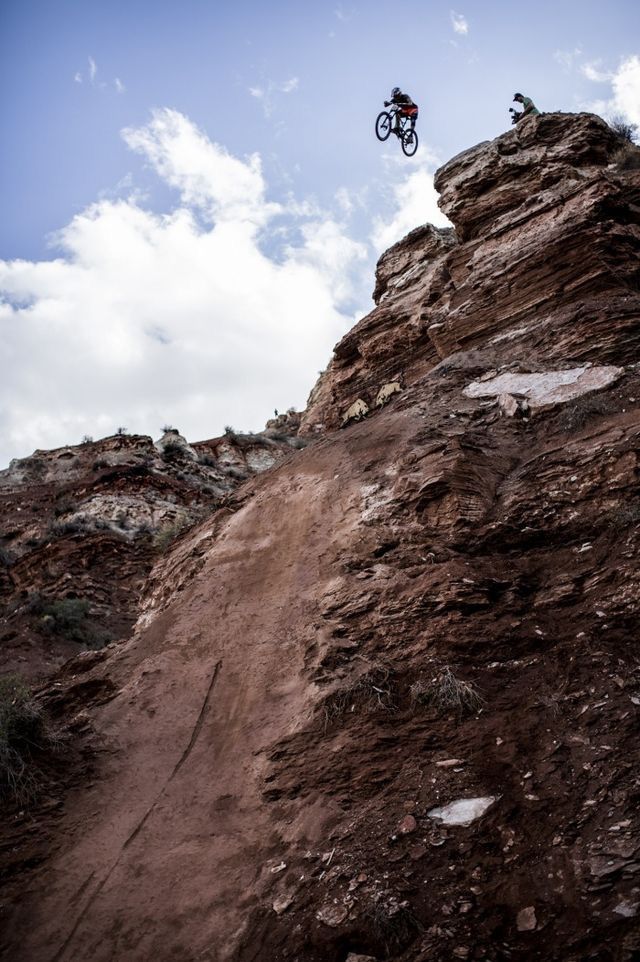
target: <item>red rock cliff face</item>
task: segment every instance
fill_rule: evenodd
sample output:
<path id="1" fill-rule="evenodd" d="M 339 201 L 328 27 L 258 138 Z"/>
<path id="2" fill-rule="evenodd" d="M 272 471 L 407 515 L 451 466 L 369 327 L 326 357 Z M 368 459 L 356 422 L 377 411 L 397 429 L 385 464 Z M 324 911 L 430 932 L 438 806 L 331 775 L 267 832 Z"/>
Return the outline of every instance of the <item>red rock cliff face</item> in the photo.
<path id="1" fill-rule="evenodd" d="M 136 629 L 125 645 L 71 661 L 42 696 L 59 718 L 73 705 L 70 727 L 93 771 L 88 780 L 79 761 L 70 771 L 74 789 L 46 808 L 10 821 L 2 957 L 36 962 L 89 959 L 344 962 L 360 959 L 446 962 L 452 959 L 629 960 L 640 951 L 639 903 L 638 740 L 640 673 L 638 669 L 640 376 L 635 363 L 640 314 L 638 279 L 640 174 L 609 165 L 618 145 L 605 125 L 592 116 L 547 115 L 453 159 L 436 180 L 458 235 L 422 228 L 382 258 L 378 276 L 379 306 L 342 341 L 305 414 L 307 431 L 321 425 L 317 442 L 240 490 L 236 498 L 181 540 L 151 573 Z M 354 399 L 372 400 L 397 371 L 401 360 L 406 386 L 360 422 L 332 431 Z"/>
<path id="2" fill-rule="evenodd" d="M 381 385 L 402 373 L 410 385 L 443 360 L 473 349 L 485 351 L 491 365 L 515 360 L 524 365 L 560 366 L 568 362 L 616 363 L 633 362 L 638 352 L 637 312 L 640 283 L 637 216 L 639 183 L 637 172 L 627 173 L 611 162 L 621 143 L 604 122 L 593 115 L 549 114 L 517 127 L 495 140 L 460 154 L 439 170 L 435 181 L 442 209 L 454 222 L 455 234 L 428 226 L 415 231 L 384 255 L 379 264 L 375 296 L 379 305 L 337 344 L 332 364 L 313 392 L 303 422 L 303 431 L 338 427 L 348 406 L 360 396 L 371 406 Z"/>

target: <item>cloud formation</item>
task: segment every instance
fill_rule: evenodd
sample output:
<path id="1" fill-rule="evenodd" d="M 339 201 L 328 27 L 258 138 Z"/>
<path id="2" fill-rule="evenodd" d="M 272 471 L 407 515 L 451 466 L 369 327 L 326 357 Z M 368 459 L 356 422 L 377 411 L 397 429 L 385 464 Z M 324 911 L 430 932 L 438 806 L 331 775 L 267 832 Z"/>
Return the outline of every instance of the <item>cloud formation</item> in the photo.
<path id="1" fill-rule="evenodd" d="M 297 90 L 299 85 L 299 77 L 293 76 L 282 82 L 269 80 L 265 84 L 256 86 L 249 87 L 248 91 L 251 96 L 261 101 L 265 118 L 269 119 L 273 114 L 277 104 L 278 96 L 282 94 L 287 95 Z"/>
<path id="2" fill-rule="evenodd" d="M 437 159 L 427 152 L 423 159 L 416 161 L 414 170 L 392 187 L 394 212 L 390 218 L 379 217 L 374 219 L 371 237 L 377 257 L 419 224 L 431 223 L 439 227 L 451 226 L 450 221 L 440 210 L 437 204 L 438 195 L 433 184 L 433 170 Z"/>
<path id="3" fill-rule="evenodd" d="M 608 118 L 618 115 L 622 115 L 632 123 L 640 125 L 640 56 L 632 55 L 621 61 L 616 70 L 611 72 L 599 71 L 599 62 L 585 65 L 583 72 L 588 79 L 600 83 L 611 83 L 611 97 L 597 100 L 587 104 L 588 108 Z"/>
<path id="4" fill-rule="evenodd" d="M 88 56 L 88 71 L 87 76 L 90 86 L 98 89 L 105 90 L 109 87 L 108 83 L 104 81 L 96 82 L 98 72 L 98 68 L 96 62 L 92 56 Z M 115 77 L 113 81 L 113 86 L 118 94 L 122 94 L 126 92 L 126 86 L 119 77 Z M 84 78 L 81 71 L 76 71 L 73 78 L 74 82 L 78 84 L 83 84 Z"/>
<path id="5" fill-rule="evenodd" d="M 0 463 L 34 449 L 78 441 L 85 434 L 100 436 L 124 424 L 131 430 L 157 434 L 163 422 L 174 423 L 192 439 L 214 436 L 230 421 L 239 427 L 260 429 L 272 409 L 304 404 L 316 370 L 325 365 L 334 343 L 352 323 L 354 275 L 367 259 L 366 246 L 349 238 L 342 224 L 328 213 L 284 207 L 269 201 L 258 155 L 240 160 L 210 140 L 181 113 L 166 109 L 156 111 L 147 125 L 122 133 L 129 147 L 141 153 L 180 197 L 175 209 L 162 215 L 145 209 L 136 199 L 103 199 L 77 215 L 55 238 L 59 256 L 47 262 L 0 261 L 0 318 L 3 377 L 0 388 Z M 276 254 L 266 255 L 262 246 L 278 224 L 289 239 Z"/>
<path id="6" fill-rule="evenodd" d="M 467 20 L 464 15 L 451 10 L 450 15 L 451 22 L 454 32 L 461 35 L 467 35 L 469 31 L 469 25 Z"/>
<path id="7" fill-rule="evenodd" d="M 570 73 L 577 59 L 579 59 L 582 55 L 582 50 L 580 47 L 576 47 L 572 50 L 556 50 L 553 55 L 554 59 L 563 69 L 565 73 Z"/>

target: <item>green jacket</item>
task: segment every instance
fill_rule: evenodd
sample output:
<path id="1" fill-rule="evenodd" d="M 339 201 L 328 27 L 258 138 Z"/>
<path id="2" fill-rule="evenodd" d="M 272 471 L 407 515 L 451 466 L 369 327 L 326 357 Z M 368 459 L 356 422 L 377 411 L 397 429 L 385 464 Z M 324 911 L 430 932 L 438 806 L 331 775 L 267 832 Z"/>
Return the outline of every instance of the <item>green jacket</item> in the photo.
<path id="1" fill-rule="evenodd" d="M 523 113 L 528 116 L 536 116 L 540 115 L 540 111 L 536 108 L 531 98 L 523 96 L 523 101 L 522 101 L 524 110 Z"/>

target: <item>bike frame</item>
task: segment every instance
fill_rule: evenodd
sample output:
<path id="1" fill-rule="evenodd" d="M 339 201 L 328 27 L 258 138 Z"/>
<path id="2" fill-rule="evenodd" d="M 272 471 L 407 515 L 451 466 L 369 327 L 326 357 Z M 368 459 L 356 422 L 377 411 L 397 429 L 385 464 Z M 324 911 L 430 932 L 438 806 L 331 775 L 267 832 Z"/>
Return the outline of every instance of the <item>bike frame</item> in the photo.
<path id="1" fill-rule="evenodd" d="M 392 119 L 392 132 L 396 134 L 396 136 L 401 136 L 411 125 L 411 117 L 402 114 L 399 106 L 395 105 L 386 109 Z M 395 128 L 397 123 L 400 129 L 398 133 Z"/>

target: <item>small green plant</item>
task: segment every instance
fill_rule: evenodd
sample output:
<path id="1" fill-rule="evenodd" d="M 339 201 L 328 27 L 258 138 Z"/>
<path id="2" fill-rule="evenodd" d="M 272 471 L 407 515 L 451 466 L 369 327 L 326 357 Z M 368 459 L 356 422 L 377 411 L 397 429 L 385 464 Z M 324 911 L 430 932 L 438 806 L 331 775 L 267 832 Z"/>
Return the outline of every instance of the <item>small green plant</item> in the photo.
<path id="1" fill-rule="evenodd" d="M 229 437 L 234 439 L 237 433 L 234 428 L 230 425 L 226 425 L 225 427 L 224 425 L 224 434 Z"/>
<path id="2" fill-rule="evenodd" d="M 84 445 L 92 444 L 94 441 L 93 437 L 88 435 L 84 435 L 81 443 Z"/>
<path id="3" fill-rule="evenodd" d="M 243 481 L 247 479 L 248 475 L 245 471 L 233 465 L 229 464 L 230 465 L 221 465 L 222 470 L 227 476 L 239 481 Z"/>
<path id="4" fill-rule="evenodd" d="M 119 426 L 116 431 L 116 435 L 119 436 L 125 436 L 129 433 L 127 428 L 123 426 Z"/>
<path id="5" fill-rule="evenodd" d="M 183 515 L 177 517 L 174 522 L 168 523 L 157 532 L 153 539 L 154 547 L 161 552 L 165 551 L 168 547 L 189 525 L 189 521 L 187 517 Z"/>
<path id="6" fill-rule="evenodd" d="M 178 441 L 169 441 L 163 445 L 162 454 L 163 460 L 171 462 L 185 457 L 185 452 L 183 447 Z"/>
<path id="7" fill-rule="evenodd" d="M 419 678 L 410 688 L 411 705 L 414 710 L 419 706 L 433 706 L 441 711 L 476 712 L 483 706 L 484 700 L 481 694 L 473 685 L 458 678 L 453 672 L 449 666 L 444 666 L 432 677 L 428 679 Z"/>
<path id="8" fill-rule="evenodd" d="M 110 640 L 107 632 L 95 624 L 90 612 L 90 604 L 88 600 L 79 598 L 68 598 L 48 599 L 36 593 L 30 596 L 27 607 L 30 612 L 39 617 L 41 627 L 48 633 L 83 645 L 88 648 L 95 649 L 101 648 Z"/>
<path id="9" fill-rule="evenodd" d="M 59 740 L 50 726 L 42 709 L 23 680 L 13 674 L 0 677 L 0 796 L 21 805 L 27 804 L 37 797 L 40 781 L 38 768 L 34 758 L 41 751 L 58 747 Z"/>

